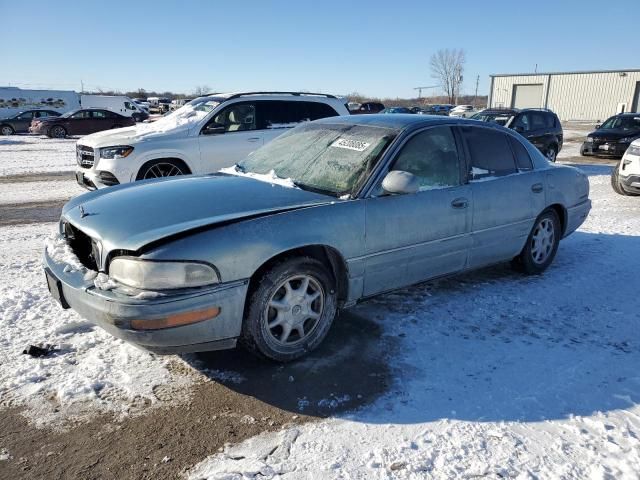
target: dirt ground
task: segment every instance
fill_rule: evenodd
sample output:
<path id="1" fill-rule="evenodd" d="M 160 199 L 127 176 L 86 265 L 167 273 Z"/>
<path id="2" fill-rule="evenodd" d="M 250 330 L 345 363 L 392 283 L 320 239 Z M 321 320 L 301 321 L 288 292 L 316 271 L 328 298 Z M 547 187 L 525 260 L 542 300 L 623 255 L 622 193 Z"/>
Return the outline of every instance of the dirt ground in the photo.
<path id="1" fill-rule="evenodd" d="M 391 375 L 382 352 L 392 353 L 394 344 L 393 338 L 382 338 L 377 324 L 343 311 L 321 348 L 306 359 L 292 364 L 282 365 L 257 360 L 240 349 L 185 356 L 185 368 L 193 367 L 202 379 L 193 390 L 190 402 L 186 405 L 154 409 L 149 414 L 137 416 L 120 421 L 108 416 L 98 416 L 87 423 L 76 424 L 63 432 L 33 428 L 15 407 L 1 411 L 0 446 L 10 452 L 11 459 L 0 462 L 0 479 L 165 479 L 180 478 L 181 473 L 228 443 L 235 443 L 265 431 L 277 430 L 286 425 L 310 421 L 369 404 L 389 387 Z M 234 370 L 246 378 L 242 383 L 222 382 L 207 377 L 208 370 Z M 348 402 L 330 402 L 338 394 L 351 398 Z"/>

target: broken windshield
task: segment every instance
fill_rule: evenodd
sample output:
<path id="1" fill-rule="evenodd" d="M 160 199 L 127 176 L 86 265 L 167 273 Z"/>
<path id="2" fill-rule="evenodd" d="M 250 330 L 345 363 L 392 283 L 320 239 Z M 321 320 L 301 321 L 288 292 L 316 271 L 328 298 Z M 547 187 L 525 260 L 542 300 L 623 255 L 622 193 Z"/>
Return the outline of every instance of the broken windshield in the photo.
<path id="1" fill-rule="evenodd" d="M 301 188 L 307 188 L 338 196 L 346 194 L 354 194 L 374 168 L 382 153 L 395 137 L 397 132 L 391 129 L 373 126 L 316 124 L 311 123 L 300 126 L 281 136 L 253 153 L 238 165 L 239 170 L 246 173 L 267 174 L 273 170 L 278 177 L 290 179 Z"/>

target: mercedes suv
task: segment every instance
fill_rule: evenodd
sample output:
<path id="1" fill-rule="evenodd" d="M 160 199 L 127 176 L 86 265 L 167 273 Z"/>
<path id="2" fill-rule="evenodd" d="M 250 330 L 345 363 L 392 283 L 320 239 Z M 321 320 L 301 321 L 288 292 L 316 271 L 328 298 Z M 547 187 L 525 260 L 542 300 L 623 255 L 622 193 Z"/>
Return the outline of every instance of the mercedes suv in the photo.
<path id="1" fill-rule="evenodd" d="M 179 109 L 155 122 L 87 136 L 78 141 L 76 179 L 79 184 L 90 190 L 139 180 L 188 174 L 203 174 L 217 171 L 221 168 L 231 166 L 248 156 L 252 152 L 302 122 L 342 115 L 349 115 L 345 100 L 331 95 L 293 92 L 247 92 L 230 94 L 215 94 L 197 98 Z"/>

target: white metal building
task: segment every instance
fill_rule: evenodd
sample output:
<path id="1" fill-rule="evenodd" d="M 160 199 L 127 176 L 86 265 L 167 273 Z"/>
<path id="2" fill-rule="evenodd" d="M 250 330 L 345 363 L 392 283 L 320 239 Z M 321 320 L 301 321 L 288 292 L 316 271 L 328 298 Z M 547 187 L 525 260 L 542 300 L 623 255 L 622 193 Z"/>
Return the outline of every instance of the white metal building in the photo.
<path id="1" fill-rule="evenodd" d="M 616 70 L 542 73 L 498 74 L 490 76 L 489 107 L 548 108 L 555 112 L 562 120 L 577 120 L 602 121 L 612 115 L 622 112 L 640 112 L 640 69 Z"/>

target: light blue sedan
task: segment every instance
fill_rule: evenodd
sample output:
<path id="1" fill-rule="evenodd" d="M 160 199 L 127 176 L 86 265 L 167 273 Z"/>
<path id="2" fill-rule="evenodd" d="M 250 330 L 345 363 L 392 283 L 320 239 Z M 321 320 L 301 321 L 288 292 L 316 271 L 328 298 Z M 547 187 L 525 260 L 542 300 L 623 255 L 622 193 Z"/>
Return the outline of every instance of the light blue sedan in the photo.
<path id="1" fill-rule="evenodd" d="M 455 118 L 408 115 L 369 115 L 324 119 L 299 126 L 260 149 L 226 172 L 164 180 L 149 180 L 85 194 L 70 201 L 63 210 L 58 237 L 51 239 L 43 256 L 50 291 L 63 307 L 71 309 L 115 335 L 157 353 L 187 352 L 231 348 L 239 341 L 251 351 L 275 361 L 292 361 L 317 347 L 324 339 L 338 311 L 371 296 L 424 281 L 507 261 L 527 274 L 540 274 L 553 262 L 560 240 L 581 226 L 591 209 L 588 178 L 578 169 L 549 163 L 533 145 L 504 127 Z"/>

